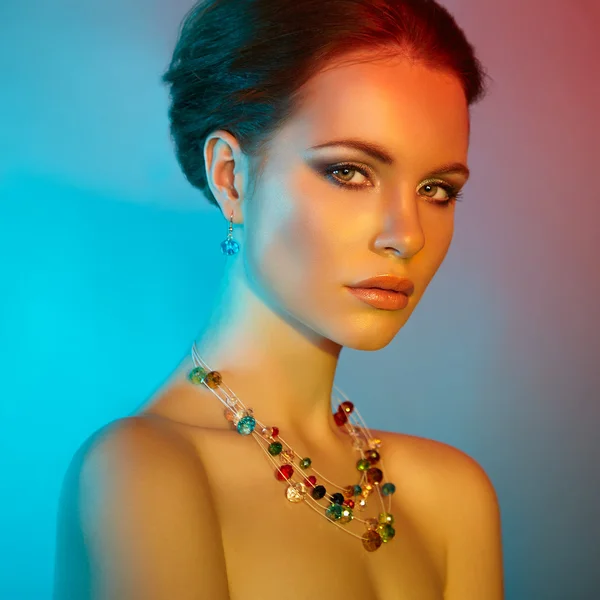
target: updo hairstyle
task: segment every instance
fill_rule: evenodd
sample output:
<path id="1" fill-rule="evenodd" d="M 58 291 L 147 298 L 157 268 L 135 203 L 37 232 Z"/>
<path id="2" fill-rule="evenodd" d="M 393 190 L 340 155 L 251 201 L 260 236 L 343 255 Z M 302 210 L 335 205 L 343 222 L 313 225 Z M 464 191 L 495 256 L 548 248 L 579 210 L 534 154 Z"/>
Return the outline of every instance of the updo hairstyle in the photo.
<path id="1" fill-rule="evenodd" d="M 162 79 L 170 88 L 169 122 L 177 159 L 188 181 L 205 195 L 211 204 L 218 206 L 207 182 L 203 150 L 206 137 L 215 130 L 222 129 L 236 137 L 243 152 L 249 157 L 254 185 L 262 173 L 272 137 L 301 106 L 304 99 L 302 86 L 319 72 L 344 63 L 344 55 L 361 50 L 369 51 L 372 58 L 400 56 L 432 69 L 451 72 L 460 79 L 469 108 L 486 94 L 484 81 L 486 74 L 471 45 L 448 10 L 433 0 L 202 0 L 192 7 L 182 22 L 172 60 Z"/>

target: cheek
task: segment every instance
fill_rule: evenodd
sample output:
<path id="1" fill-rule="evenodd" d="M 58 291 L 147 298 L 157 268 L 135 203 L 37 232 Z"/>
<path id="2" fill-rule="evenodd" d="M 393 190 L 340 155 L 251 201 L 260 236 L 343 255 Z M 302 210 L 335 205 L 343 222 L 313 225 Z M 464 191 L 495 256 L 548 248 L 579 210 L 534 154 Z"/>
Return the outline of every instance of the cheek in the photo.
<path id="1" fill-rule="evenodd" d="M 285 247 L 288 260 L 296 264 L 299 270 L 304 271 L 304 277 L 313 272 L 318 272 L 332 255 L 335 247 L 335 223 L 332 215 L 328 215 L 321 207 L 314 206 L 318 203 L 309 198 L 303 198 L 295 203 L 293 213 L 287 221 L 282 224 L 281 230 L 280 241 Z"/>
<path id="2" fill-rule="evenodd" d="M 453 238 L 454 230 L 454 215 L 449 213 L 445 219 L 437 219 L 433 218 L 430 222 L 424 219 L 424 229 L 426 236 L 426 248 L 431 261 L 437 268 L 443 262 L 447 254 Z"/>
<path id="3" fill-rule="evenodd" d="M 257 210 L 248 223 L 249 237 L 247 249 L 249 267 L 263 283 L 275 291 L 276 295 L 285 296 L 290 292 L 306 291 L 307 286 L 312 285 L 314 290 L 322 289 L 328 283 L 335 284 L 336 248 L 336 229 L 335 212 L 324 204 L 318 205 L 319 199 L 307 192 L 297 191 L 293 193 L 287 192 L 271 193 L 269 199 L 261 198 L 262 205 Z"/>
<path id="4" fill-rule="evenodd" d="M 422 222 L 425 239 L 425 243 L 423 249 L 415 255 L 414 259 L 415 269 L 417 271 L 421 286 L 421 291 L 418 297 L 421 297 L 443 263 L 447 255 L 453 236 L 454 229 L 452 214 L 442 220 L 433 213 L 430 218 L 424 218 Z"/>

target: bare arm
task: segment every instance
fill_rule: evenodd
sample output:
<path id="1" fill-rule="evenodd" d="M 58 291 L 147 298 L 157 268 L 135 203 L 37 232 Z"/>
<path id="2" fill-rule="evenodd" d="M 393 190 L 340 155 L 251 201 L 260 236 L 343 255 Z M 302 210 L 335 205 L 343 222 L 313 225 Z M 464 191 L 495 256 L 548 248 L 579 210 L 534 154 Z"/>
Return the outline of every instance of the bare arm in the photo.
<path id="1" fill-rule="evenodd" d="M 60 511 L 54 600 L 74 599 L 74 592 L 84 594 L 76 600 L 227 600 L 229 596 L 221 534 L 205 471 L 197 457 L 181 438 L 161 425 L 136 417 L 114 423 L 79 463 L 75 461 L 65 479 Z M 67 520 L 76 521 L 76 526 L 64 526 Z M 80 534 L 82 542 L 78 548 L 76 531 Z"/>
<path id="2" fill-rule="evenodd" d="M 453 448 L 450 453 L 447 472 L 449 479 L 444 486 L 447 491 L 445 520 L 447 529 L 447 578 L 444 600 L 504 600 L 504 592 L 500 509 L 494 487 L 482 467 L 473 459 L 459 450 Z"/>

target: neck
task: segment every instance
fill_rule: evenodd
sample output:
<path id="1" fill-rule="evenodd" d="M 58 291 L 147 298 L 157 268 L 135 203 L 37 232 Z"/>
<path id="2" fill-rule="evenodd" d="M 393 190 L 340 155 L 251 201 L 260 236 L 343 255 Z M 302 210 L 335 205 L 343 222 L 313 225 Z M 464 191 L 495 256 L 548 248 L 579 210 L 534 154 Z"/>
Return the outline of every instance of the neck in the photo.
<path id="1" fill-rule="evenodd" d="M 266 425 L 277 426 L 283 431 L 292 431 L 301 439 L 315 443 L 340 436 L 331 413 L 331 395 L 341 347 L 311 330 L 288 315 L 273 309 L 240 278 L 230 278 L 222 287 L 216 298 L 208 327 L 195 340 L 197 353 L 211 369 L 221 372 L 224 384 L 247 406 L 253 408 L 255 416 Z M 213 400 L 221 406 L 218 399 Z"/>

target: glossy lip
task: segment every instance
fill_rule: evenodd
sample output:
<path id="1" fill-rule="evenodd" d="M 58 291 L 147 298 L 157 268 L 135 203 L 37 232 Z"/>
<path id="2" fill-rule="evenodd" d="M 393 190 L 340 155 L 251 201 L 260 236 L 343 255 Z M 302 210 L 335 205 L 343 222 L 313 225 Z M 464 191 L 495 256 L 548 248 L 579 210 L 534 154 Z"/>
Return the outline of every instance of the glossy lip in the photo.
<path id="1" fill-rule="evenodd" d="M 390 310 L 399 310 L 404 308 L 408 305 L 409 299 L 407 294 L 391 290 L 385 290 L 377 288 L 358 288 L 348 287 L 348 291 L 363 302 L 379 309 Z"/>
<path id="2" fill-rule="evenodd" d="M 393 275 L 385 274 L 369 278 L 356 283 L 347 287 L 358 288 L 375 288 L 403 293 L 407 296 L 411 296 L 414 292 L 414 283 L 410 280 L 406 278 L 401 278 Z"/>

